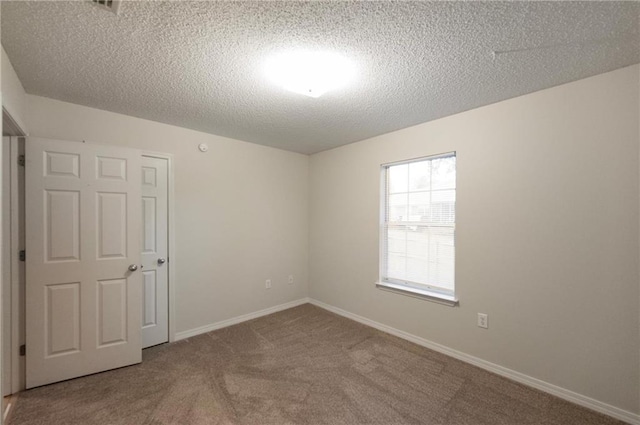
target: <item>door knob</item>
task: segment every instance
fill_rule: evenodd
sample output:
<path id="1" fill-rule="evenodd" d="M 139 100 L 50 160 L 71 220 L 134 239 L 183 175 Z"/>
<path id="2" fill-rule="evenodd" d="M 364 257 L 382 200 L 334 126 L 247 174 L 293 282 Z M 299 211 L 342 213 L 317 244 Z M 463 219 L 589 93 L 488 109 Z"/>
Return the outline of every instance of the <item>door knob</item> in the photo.
<path id="1" fill-rule="evenodd" d="M 129 264 L 128 270 L 133 272 L 137 270 L 138 268 L 139 267 L 135 264 L 131 264 L 130 266 Z"/>
<path id="2" fill-rule="evenodd" d="M 165 263 L 166 261 L 166 259 L 164 258 L 158 258 L 157 263 L 160 265 Z"/>

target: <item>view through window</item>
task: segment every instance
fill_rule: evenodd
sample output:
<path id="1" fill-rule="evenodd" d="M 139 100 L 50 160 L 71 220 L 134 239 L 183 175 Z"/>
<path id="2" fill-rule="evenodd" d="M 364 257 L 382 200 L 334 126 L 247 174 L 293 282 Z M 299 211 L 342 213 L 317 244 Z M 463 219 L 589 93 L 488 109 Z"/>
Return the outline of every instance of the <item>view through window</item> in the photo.
<path id="1" fill-rule="evenodd" d="M 383 200 L 382 211 L 381 246 L 381 283 L 401 285 L 409 290 L 413 289 L 424 290 L 438 294 L 454 296 L 455 244 L 456 153 L 448 154 L 386 165 L 382 167 Z"/>

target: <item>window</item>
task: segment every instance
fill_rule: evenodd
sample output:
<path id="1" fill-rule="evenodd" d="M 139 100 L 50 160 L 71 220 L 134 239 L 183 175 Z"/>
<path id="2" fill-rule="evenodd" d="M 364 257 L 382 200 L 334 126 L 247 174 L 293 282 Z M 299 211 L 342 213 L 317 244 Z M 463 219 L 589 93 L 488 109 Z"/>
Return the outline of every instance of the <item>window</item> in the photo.
<path id="1" fill-rule="evenodd" d="M 456 189 L 456 157 L 454 152 L 442 155 L 384 165 L 382 167 L 381 243 L 381 265 L 379 287 L 402 292 L 450 304 L 456 304 L 454 279 L 455 265 L 455 211 Z"/>

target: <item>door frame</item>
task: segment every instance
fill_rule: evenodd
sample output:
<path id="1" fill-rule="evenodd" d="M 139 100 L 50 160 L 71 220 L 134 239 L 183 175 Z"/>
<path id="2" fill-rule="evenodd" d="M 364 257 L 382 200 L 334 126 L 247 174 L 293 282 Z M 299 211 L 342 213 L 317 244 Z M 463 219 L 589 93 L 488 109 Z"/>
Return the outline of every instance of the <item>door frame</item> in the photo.
<path id="1" fill-rule="evenodd" d="M 6 293 L 5 289 L 9 289 L 11 294 L 11 336 L 10 340 L 11 348 L 11 389 L 13 394 L 26 389 L 26 369 L 21 365 L 20 346 L 20 328 L 22 324 L 18 312 L 20 303 L 25 304 L 26 300 L 13 293 L 19 291 L 19 277 L 12 265 L 20 265 L 19 252 L 13 248 L 11 253 L 12 277 L 10 282 L 2 282 L 3 298 Z M 141 156 L 153 157 L 167 160 L 168 172 L 168 269 L 168 282 L 169 342 L 175 342 L 175 277 L 176 273 L 175 244 L 174 172 L 173 155 L 160 152 L 141 150 Z M 19 190 L 16 165 L 14 173 L 13 167 L 10 174 L 10 199 L 18 199 Z M 11 214 L 12 212 L 11 241 L 19 241 L 19 231 L 13 219 L 17 214 L 12 203 Z M 11 164 L 17 164 L 18 156 L 18 141 L 14 140 L 12 135 L 11 143 L 13 148 L 15 143 L 15 150 L 11 148 Z M 25 137 L 24 143 L 29 143 L 26 139 L 26 133 L 18 137 Z M 0 341 L 4 345 L 4 336 Z"/>
<path id="2" fill-rule="evenodd" d="M 0 395 L 4 396 L 4 379 L 9 380 L 12 395 L 25 388 L 25 377 L 24 362 L 20 355 L 20 321 L 18 312 L 21 298 L 19 298 L 20 282 L 17 268 L 20 267 L 19 254 L 16 248 L 19 243 L 19 232 L 16 225 L 18 221 L 15 207 L 18 200 L 18 186 L 17 182 L 18 164 L 18 138 L 26 137 L 28 133 L 24 124 L 15 118 L 3 104 L 2 109 L 2 122 L 3 136 L 5 132 L 10 138 L 9 161 L 9 209 L 4 204 L 2 209 L 4 213 L 9 213 L 10 231 L 9 235 L 2 235 L 3 239 L 8 237 L 11 251 L 9 254 L 10 274 L 9 282 L 5 282 L 0 273 L 0 302 L 4 308 L 7 303 L 10 307 L 10 311 L 7 316 L 4 311 L 1 315 L 8 319 L 9 323 L 5 324 L 3 319 L 0 328 L 0 351 L 2 360 L 0 364 L 0 372 L 2 376 L 0 388 Z M 8 371 L 5 367 L 4 354 L 7 350 L 10 353 Z M 0 193 L 4 190 L 3 173 L 0 173 Z M 3 334 L 7 324 L 10 330 L 8 335 Z M 7 411 L 0 415 L 0 423 L 2 423 Z M 4 263 L 4 251 L 0 262 Z M 5 197 L 3 192 L 1 197 Z M 9 300 L 4 299 L 9 296 Z"/>
<path id="3" fill-rule="evenodd" d="M 167 194 L 168 221 L 167 225 L 168 237 L 168 251 L 167 255 L 168 275 L 168 331 L 169 343 L 175 341 L 175 284 L 176 265 L 175 252 L 175 226 L 174 219 L 175 215 L 174 202 L 174 176 L 173 155 L 159 152 L 142 150 L 142 156 L 163 159 L 167 160 L 168 181 Z"/>
<path id="4" fill-rule="evenodd" d="M 21 208 L 17 207 L 20 200 L 19 170 L 18 159 L 20 152 L 19 144 L 24 145 L 25 141 L 18 141 L 24 137 L 10 137 L 10 183 L 10 223 L 11 267 L 11 277 L 10 282 L 4 284 L 3 289 L 9 289 L 11 308 L 11 334 L 10 338 L 11 350 L 11 373 L 9 378 L 11 383 L 11 393 L 14 394 L 25 389 L 26 385 L 25 357 L 20 355 L 20 340 L 25 340 L 25 335 L 20 333 L 24 328 L 24 320 L 20 320 L 19 311 L 21 304 L 24 318 L 25 297 L 20 294 L 22 285 L 24 291 L 25 275 L 20 275 L 21 262 L 19 256 L 19 248 L 24 242 L 25 234 L 20 235 L 20 221 L 24 229 L 25 223 L 24 198 L 24 175 L 22 183 L 22 203 Z"/>

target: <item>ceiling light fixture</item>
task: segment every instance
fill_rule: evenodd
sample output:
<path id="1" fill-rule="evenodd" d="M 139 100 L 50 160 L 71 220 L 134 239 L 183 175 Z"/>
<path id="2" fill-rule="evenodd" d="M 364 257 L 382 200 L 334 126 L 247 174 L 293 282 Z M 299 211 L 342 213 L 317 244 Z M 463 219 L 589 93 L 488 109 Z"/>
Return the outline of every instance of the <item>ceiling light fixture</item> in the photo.
<path id="1" fill-rule="evenodd" d="M 355 68 L 351 61 L 336 53 L 331 52 L 289 51 L 274 56 L 265 63 L 265 73 L 272 82 L 290 91 L 316 98 L 330 90 L 339 89 L 351 82 L 355 76 Z"/>

